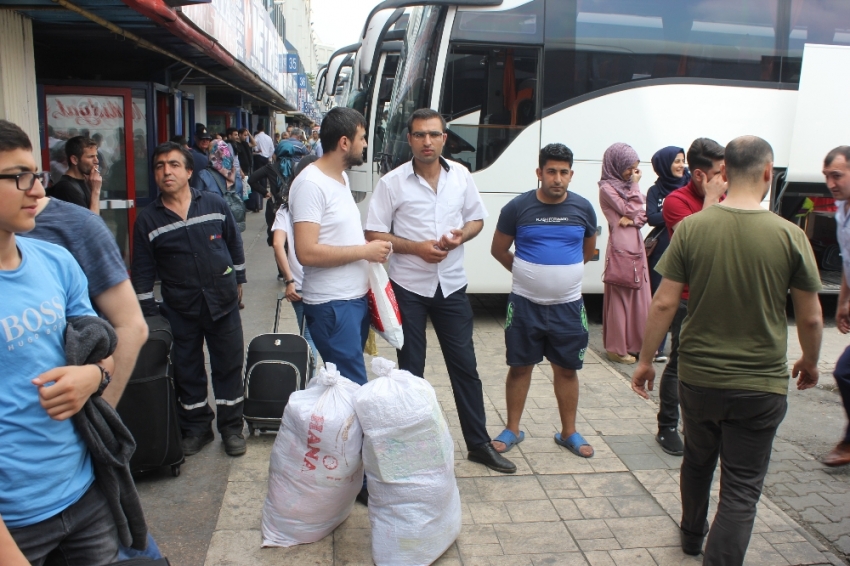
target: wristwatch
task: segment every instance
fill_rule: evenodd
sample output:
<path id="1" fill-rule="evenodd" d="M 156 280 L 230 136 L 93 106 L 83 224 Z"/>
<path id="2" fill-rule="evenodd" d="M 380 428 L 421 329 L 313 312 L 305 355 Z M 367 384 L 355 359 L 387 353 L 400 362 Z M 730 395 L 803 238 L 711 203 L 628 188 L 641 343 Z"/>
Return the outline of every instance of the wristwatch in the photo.
<path id="1" fill-rule="evenodd" d="M 290 284 L 295 283 L 295 281 L 294 279 L 284 280 L 284 285 L 287 286 Z"/>
<path id="2" fill-rule="evenodd" d="M 99 386 L 96 392 L 92 394 L 92 397 L 97 397 L 101 396 L 106 388 L 112 380 L 112 376 L 104 367 L 99 364 L 94 364 L 100 370 L 101 374 L 101 381 Z"/>

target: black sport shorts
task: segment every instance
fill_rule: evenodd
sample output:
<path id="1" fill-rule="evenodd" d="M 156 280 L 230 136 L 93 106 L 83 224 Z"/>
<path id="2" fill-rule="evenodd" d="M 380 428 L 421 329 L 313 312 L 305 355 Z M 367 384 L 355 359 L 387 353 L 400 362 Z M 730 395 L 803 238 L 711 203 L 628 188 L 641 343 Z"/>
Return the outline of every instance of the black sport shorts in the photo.
<path id="1" fill-rule="evenodd" d="M 507 366 L 527 366 L 539 363 L 543 360 L 544 355 L 551 363 L 567 369 L 577 370 L 582 368 L 589 337 L 586 311 L 581 298 L 573 302 L 548 305 L 537 304 L 521 296 L 511 293 L 508 300 L 505 328 L 505 338 L 507 354 Z"/>

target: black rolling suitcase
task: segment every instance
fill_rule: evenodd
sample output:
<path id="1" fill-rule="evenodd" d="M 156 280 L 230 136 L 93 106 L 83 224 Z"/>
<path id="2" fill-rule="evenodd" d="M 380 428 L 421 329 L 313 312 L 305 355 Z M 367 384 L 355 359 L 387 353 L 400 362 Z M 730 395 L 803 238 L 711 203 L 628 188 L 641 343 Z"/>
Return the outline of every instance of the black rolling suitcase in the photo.
<path id="1" fill-rule="evenodd" d="M 162 316 L 146 317 L 149 329 L 149 338 L 141 350 L 135 367 L 117 408 L 119 414 L 136 441 L 136 450 L 130 461 L 131 472 L 135 474 L 169 466 L 174 476 L 178 476 L 184 459 L 181 430 L 178 423 L 171 357 L 173 338 L 169 321 Z"/>
<path id="2" fill-rule="evenodd" d="M 247 349 L 244 383 L 245 387 L 243 413 L 250 435 L 257 431 L 275 431 L 279 429 L 284 410 L 290 395 L 297 390 L 303 390 L 311 377 L 315 366 L 315 361 L 308 343 L 301 335 L 278 333 L 281 306 L 285 298 L 284 293 L 279 292 L 273 333 L 260 335 L 251 340 Z"/>

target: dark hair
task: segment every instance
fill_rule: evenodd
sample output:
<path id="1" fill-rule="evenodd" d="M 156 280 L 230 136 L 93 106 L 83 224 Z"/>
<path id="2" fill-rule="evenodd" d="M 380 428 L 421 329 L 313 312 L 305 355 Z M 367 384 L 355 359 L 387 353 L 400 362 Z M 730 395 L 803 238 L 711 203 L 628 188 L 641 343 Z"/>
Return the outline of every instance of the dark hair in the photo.
<path id="1" fill-rule="evenodd" d="M 97 147 L 97 143 L 91 138 L 83 136 L 76 136 L 69 139 L 64 146 L 66 156 L 68 160 L 68 164 L 70 165 L 70 159 L 72 156 L 80 159 L 86 149 L 93 147 Z"/>
<path id="2" fill-rule="evenodd" d="M 237 133 L 238 135 L 238 129 L 234 127 L 230 127 L 226 129 L 225 134 L 226 134 L 225 137 L 230 137 L 232 133 Z"/>
<path id="3" fill-rule="evenodd" d="M 259 123 L 256 128 L 257 133 L 262 132 L 264 132 L 265 128 L 263 124 L 261 123 Z"/>
<path id="4" fill-rule="evenodd" d="M 0 152 L 9 152 L 21 149 L 28 151 L 32 151 L 32 145 L 30 140 L 26 133 L 17 125 L 8 121 L 0 119 Z"/>
<path id="5" fill-rule="evenodd" d="M 568 162 L 572 168 L 573 160 L 573 153 L 569 148 L 562 144 L 558 143 L 553 143 L 547 145 L 540 150 L 539 157 L 539 167 L 542 171 L 548 161 Z"/>
<path id="6" fill-rule="evenodd" d="M 322 123 L 322 129 L 320 135 L 320 139 L 324 153 L 329 153 L 335 151 L 342 137 L 346 137 L 353 141 L 358 127 L 366 128 L 366 122 L 364 116 L 356 110 L 350 108 L 337 106 L 330 110 L 325 116 Z"/>
<path id="7" fill-rule="evenodd" d="M 428 120 L 436 118 L 440 119 L 443 132 L 445 132 L 447 128 L 446 121 L 440 113 L 430 108 L 422 108 L 413 112 L 409 118 L 407 123 L 408 133 L 412 133 L 413 122 L 417 120 Z"/>
<path id="8" fill-rule="evenodd" d="M 183 145 L 172 141 L 161 143 L 155 148 L 151 157 L 152 168 L 154 168 L 155 170 L 157 158 L 161 155 L 170 153 L 174 151 L 180 152 L 184 161 L 184 165 L 187 170 L 192 171 L 194 166 L 194 159 L 191 152 Z"/>
<path id="9" fill-rule="evenodd" d="M 850 167 L 850 146 L 845 145 L 839 146 L 831 150 L 826 156 L 824 160 L 824 167 L 831 165 L 834 160 L 839 156 L 843 156 L 846 162 Z"/>
<path id="10" fill-rule="evenodd" d="M 687 164 L 691 171 L 699 169 L 706 173 L 712 168 L 715 161 L 723 160 L 725 155 L 725 148 L 713 140 L 708 138 L 698 138 L 692 143 L 687 152 Z"/>
<path id="11" fill-rule="evenodd" d="M 250 133 L 249 129 L 247 127 L 243 127 L 238 130 L 238 132 L 240 135 L 244 132 L 246 132 Z"/>
<path id="12" fill-rule="evenodd" d="M 184 136 L 180 135 L 175 135 L 170 138 L 170 141 L 176 143 L 183 145 L 186 145 L 186 139 Z"/>
<path id="13" fill-rule="evenodd" d="M 727 180 L 731 183 L 737 180 L 743 180 L 758 181 L 764 169 L 765 165 L 772 162 L 774 158 L 773 150 L 769 143 L 760 137 L 748 135 L 733 139 L 725 148 L 725 163 Z"/>

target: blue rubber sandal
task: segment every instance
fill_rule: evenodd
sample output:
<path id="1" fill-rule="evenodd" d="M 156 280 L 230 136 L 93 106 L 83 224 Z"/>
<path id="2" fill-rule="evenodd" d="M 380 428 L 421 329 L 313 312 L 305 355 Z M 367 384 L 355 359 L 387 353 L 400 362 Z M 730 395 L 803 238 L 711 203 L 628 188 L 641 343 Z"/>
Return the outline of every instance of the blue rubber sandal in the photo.
<path id="1" fill-rule="evenodd" d="M 516 445 L 520 443 L 524 440 L 525 435 L 523 431 L 520 431 L 518 437 L 510 429 L 504 429 L 497 437 L 492 440 L 502 442 L 506 446 L 505 450 L 500 453 L 505 453 L 511 450 Z"/>
<path id="2" fill-rule="evenodd" d="M 575 432 L 565 440 L 561 438 L 561 434 L 557 432 L 554 436 L 554 439 L 557 444 L 566 448 L 579 457 L 588 458 L 592 457 L 595 452 L 593 452 L 588 456 L 586 456 L 579 451 L 582 446 L 590 446 L 588 442 L 583 437 L 579 432 Z"/>

